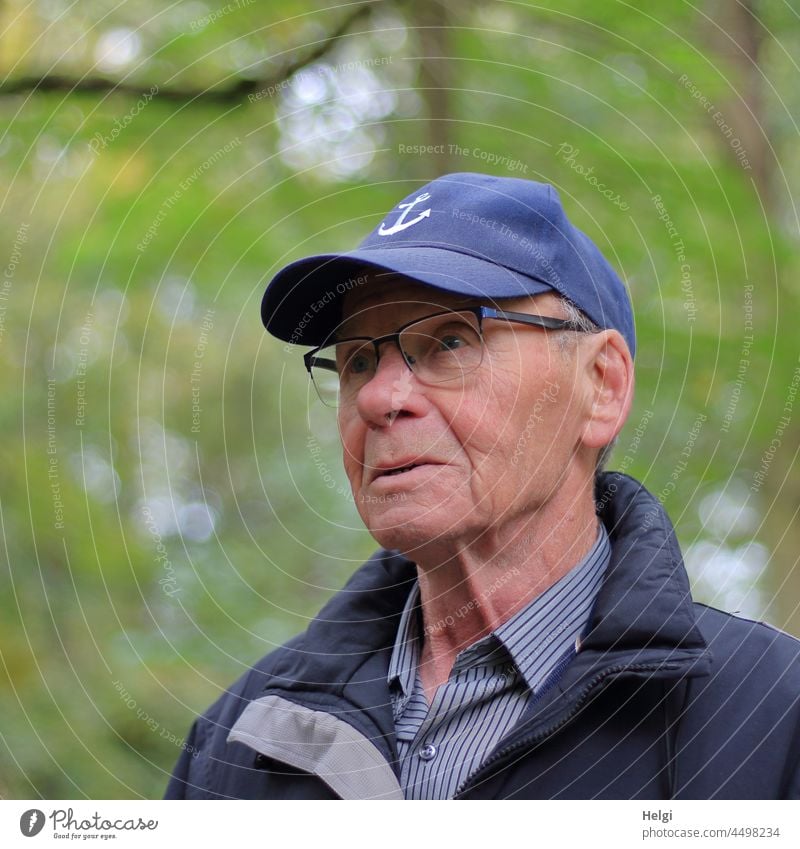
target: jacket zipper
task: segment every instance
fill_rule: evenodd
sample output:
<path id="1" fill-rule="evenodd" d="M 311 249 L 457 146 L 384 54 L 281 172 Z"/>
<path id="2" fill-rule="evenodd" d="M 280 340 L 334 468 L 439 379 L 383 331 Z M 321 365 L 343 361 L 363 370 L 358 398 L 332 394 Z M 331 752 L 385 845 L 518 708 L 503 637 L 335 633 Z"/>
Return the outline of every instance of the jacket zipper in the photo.
<path id="1" fill-rule="evenodd" d="M 481 765 L 478 772 L 467 778 L 458 788 L 453 798 L 457 799 L 464 791 L 493 765 L 513 752 L 523 747 L 543 739 L 554 733 L 570 721 L 585 703 L 589 695 L 603 680 L 611 675 L 624 671 L 649 671 L 677 669 L 679 665 L 673 664 L 642 664 L 629 665 L 625 664 L 607 668 L 593 678 L 575 702 L 571 710 L 544 730 L 523 738 L 496 753 Z M 559 680 L 553 675 L 553 680 L 538 695 L 536 701 Z"/>

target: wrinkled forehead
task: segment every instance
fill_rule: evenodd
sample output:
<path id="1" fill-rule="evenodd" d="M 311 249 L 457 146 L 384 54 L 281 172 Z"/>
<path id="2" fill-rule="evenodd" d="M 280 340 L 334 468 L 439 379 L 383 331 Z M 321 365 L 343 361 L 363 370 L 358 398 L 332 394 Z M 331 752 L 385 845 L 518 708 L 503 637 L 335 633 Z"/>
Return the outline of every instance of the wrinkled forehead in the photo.
<path id="1" fill-rule="evenodd" d="M 437 289 L 395 273 L 371 273 L 363 285 L 345 293 L 342 304 L 342 323 L 339 330 L 349 335 L 356 328 L 362 329 L 367 325 L 382 324 L 397 325 L 411 319 L 444 309 L 453 309 L 481 305 L 531 312 L 535 309 L 551 308 L 559 302 L 557 296 L 551 293 L 507 299 L 497 300 L 487 297 L 482 298 L 470 297 Z"/>

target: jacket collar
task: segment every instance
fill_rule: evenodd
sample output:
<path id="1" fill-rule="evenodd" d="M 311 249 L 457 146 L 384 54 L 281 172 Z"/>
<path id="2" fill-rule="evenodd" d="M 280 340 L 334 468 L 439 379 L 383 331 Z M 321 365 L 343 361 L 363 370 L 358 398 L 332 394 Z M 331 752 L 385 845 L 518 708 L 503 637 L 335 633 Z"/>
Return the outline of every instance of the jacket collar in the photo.
<path id="1" fill-rule="evenodd" d="M 623 651 L 631 649 L 702 650 L 707 646 L 697 627 L 688 578 L 673 527 L 661 505 L 639 482 L 619 472 L 602 474 L 595 490 L 598 514 L 606 527 L 612 543 L 612 557 L 592 615 L 582 649 Z"/>

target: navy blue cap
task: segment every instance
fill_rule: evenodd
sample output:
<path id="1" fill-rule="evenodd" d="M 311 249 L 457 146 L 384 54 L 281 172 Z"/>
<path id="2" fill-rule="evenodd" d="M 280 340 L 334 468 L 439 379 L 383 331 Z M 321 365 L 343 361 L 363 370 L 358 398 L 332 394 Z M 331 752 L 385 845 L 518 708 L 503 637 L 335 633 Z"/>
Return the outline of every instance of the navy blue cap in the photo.
<path id="1" fill-rule="evenodd" d="M 469 173 L 445 174 L 410 194 L 351 252 L 317 255 L 295 261 L 278 272 L 265 291 L 261 308 L 263 324 L 272 335 L 291 343 L 315 345 L 325 342 L 341 320 L 341 296 L 364 283 L 369 273 L 393 272 L 438 289 L 475 298 L 499 299 L 538 294 L 553 290 L 566 297 L 602 328 L 619 330 L 634 355 L 635 335 L 632 308 L 626 287 L 593 242 L 570 223 L 553 186 L 528 180 Z"/>

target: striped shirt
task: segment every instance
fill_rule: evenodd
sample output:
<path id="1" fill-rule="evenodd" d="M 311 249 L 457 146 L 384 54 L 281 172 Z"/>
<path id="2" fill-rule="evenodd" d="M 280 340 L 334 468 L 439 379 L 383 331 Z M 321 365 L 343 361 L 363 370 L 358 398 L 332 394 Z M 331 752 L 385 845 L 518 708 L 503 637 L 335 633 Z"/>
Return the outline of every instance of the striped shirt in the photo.
<path id="1" fill-rule="evenodd" d="M 586 626 L 611 553 L 608 535 L 601 524 L 595 546 L 573 569 L 494 631 L 459 652 L 447 682 L 439 686 L 429 707 L 418 671 L 421 648 L 422 620 L 419 585 L 415 582 L 402 614 L 388 670 L 388 682 L 392 699 L 400 767 L 400 780 L 406 799 L 451 799 L 462 784 L 475 772 L 500 741 L 512 730 L 533 697 L 554 683 L 579 646 L 579 639 Z"/>

